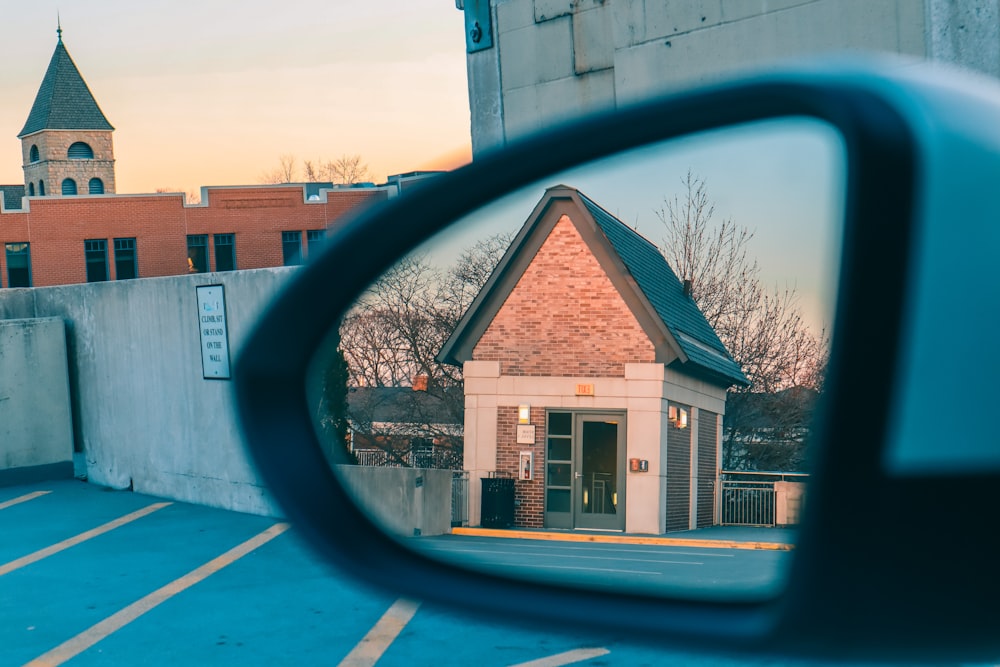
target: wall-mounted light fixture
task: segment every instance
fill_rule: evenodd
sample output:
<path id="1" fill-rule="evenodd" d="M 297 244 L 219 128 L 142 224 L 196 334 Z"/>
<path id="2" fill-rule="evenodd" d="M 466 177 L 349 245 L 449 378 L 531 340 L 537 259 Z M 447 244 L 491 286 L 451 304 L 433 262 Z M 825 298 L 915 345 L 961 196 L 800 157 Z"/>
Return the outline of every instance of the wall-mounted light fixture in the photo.
<path id="1" fill-rule="evenodd" d="M 523 404 L 518 406 L 518 424 L 530 424 L 530 405 Z"/>

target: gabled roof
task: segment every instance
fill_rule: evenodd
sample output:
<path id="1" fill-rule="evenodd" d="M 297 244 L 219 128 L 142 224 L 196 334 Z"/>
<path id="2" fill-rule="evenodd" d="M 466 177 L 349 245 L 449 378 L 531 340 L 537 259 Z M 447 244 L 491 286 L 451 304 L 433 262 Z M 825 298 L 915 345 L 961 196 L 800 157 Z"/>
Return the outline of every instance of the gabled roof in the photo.
<path id="1" fill-rule="evenodd" d="M 89 130 L 115 130 L 104 115 L 60 38 L 58 42 L 24 127 L 19 134 L 18 138 L 46 129 Z"/>
<path id="2" fill-rule="evenodd" d="M 723 386 L 748 385 L 748 380 L 691 298 L 684 293 L 684 287 L 656 246 L 574 188 L 561 185 L 548 188 L 495 270 L 438 355 L 441 362 L 459 364 L 470 359 L 473 349 L 503 304 L 562 212 L 571 210 L 570 217 L 594 253 L 607 258 L 602 264 L 639 321 L 646 323 L 659 359 L 663 359 L 672 367 Z"/>

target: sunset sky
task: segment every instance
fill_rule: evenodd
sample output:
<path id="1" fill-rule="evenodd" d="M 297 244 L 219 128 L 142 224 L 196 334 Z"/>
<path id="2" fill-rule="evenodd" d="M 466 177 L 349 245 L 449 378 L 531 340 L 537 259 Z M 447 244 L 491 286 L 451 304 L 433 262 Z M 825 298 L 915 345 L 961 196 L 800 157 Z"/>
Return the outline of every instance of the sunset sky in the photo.
<path id="1" fill-rule="evenodd" d="M 61 19 L 64 43 L 113 126 L 118 193 L 150 192 L 160 188 L 189 192 L 204 185 L 255 184 L 287 154 L 302 160 L 330 160 L 345 154 L 360 154 L 378 182 L 391 174 L 423 169 L 455 167 L 470 158 L 470 136 L 462 14 L 451 0 L 409 0 L 387 4 L 345 0 L 270 0 L 218 1 L 37 0 L 5 13 L 0 23 L 0 83 L 0 183 L 23 183 L 18 138 L 57 42 L 57 11 Z"/>

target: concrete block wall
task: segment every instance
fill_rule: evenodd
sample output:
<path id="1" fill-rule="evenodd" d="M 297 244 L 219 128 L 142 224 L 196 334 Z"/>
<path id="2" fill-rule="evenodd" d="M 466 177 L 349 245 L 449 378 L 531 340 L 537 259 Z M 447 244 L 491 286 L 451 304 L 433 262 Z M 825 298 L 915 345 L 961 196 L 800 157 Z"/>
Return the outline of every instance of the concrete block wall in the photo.
<path id="1" fill-rule="evenodd" d="M 0 318 L 57 318 L 67 329 L 68 355 L 45 355 L 69 360 L 75 447 L 85 455 L 89 479 L 97 484 L 245 512 L 274 515 L 279 513 L 246 457 L 237 424 L 231 381 L 203 379 L 196 286 L 222 283 L 225 293 L 231 355 L 233 359 L 260 313 L 296 269 L 270 269 L 28 289 L 0 290 Z M 70 427 L 69 414 L 57 421 L 61 429 Z M 26 354 L 14 349 L 14 358 Z M 32 437 L 36 448 L 42 440 Z"/>
<path id="2" fill-rule="evenodd" d="M 73 477 L 73 444 L 65 324 L 61 318 L 50 318 L 0 320 L 0 485 L 8 483 L 25 483 L 41 479 Z"/>
<path id="3" fill-rule="evenodd" d="M 359 507 L 389 532 L 401 537 L 411 537 L 439 535 L 451 532 L 452 471 L 436 469 L 394 468 L 363 466 L 335 466 L 338 477 L 356 500 Z"/>
<path id="4" fill-rule="evenodd" d="M 541 128 L 596 110 L 624 105 L 661 93 L 802 56 L 838 52 L 886 52 L 916 59 L 931 59 L 955 64 L 1000 77 L 1000 0 L 496 0 L 493 9 L 494 47 L 467 55 L 474 156 Z"/>

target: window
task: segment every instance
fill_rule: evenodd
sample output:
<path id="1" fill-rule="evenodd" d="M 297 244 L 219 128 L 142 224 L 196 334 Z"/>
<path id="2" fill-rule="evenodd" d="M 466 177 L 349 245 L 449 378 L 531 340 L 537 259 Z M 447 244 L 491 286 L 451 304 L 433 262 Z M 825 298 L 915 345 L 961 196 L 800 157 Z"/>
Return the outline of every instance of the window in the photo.
<path id="1" fill-rule="evenodd" d="M 234 234 L 215 234 L 213 239 L 214 243 L 215 261 L 215 265 L 216 271 L 231 271 L 236 269 L 235 253 Z"/>
<path id="2" fill-rule="evenodd" d="M 30 196 L 34 196 L 35 194 L 35 187 L 33 182 L 29 183 L 28 194 Z"/>
<path id="3" fill-rule="evenodd" d="M 24 242 L 22 243 L 9 243 L 5 245 L 8 280 L 8 287 L 31 287 L 30 243 Z"/>
<path id="4" fill-rule="evenodd" d="M 106 240 L 102 239 L 96 239 L 94 240 L 85 240 L 85 253 L 87 282 L 100 282 L 108 280 L 107 245 Z"/>
<path id="5" fill-rule="evenodd" d="M 94 159 L 94 154 L 92 148 L 87 144 L 83 142 L 74 142 L 69 148 L 67 152 L 67 157 L 72 160 L 89 159 Z"/>
<path id="6" fill-rule="evenodd" d="M 40 158 L 38 146 L 33 144 L 30 148 L 29 153 L 29 161 L 32 163 L 39 162 Z"/>
<path id="7" fill-rule="evenodd" d="M 105 191 L 103 181 L 99 178 L 94 177 L 90 179 L 88 186 L 88 190 L 89 194 L 104 194 Z"/>
<path id="8" fill-rule="evenodd" d="M 75 180 L 68 178 L 63 180 L 62 185 L 62 194 L 68 196 L 77 194 L 77 186 Z"/>
<path id="9" fill-rule="evenodd" d="M 311 260 L 314 254 L 314 251 L 318 252 L 318 248 L 321 246 L 324 239 L 326 230 L 309 230 L 307 233 L 307 248 L 308 256 Z"/>
<path id="10" fill-rule="evenodd" d="M 301 232 L 297 231 L 284 231 L 282 235 L 283 264 L 286 266 L 301 264 L 302 260 L 301 251 Z"/>
<path id="11" fill-rule="evenodd" d="M 188 261 L 188 273 L 203 273 L 208 271 L 207 242 L 207 235 L 187 235 Z"/>
<path id="12" fill-rule="evenodd" d="M 135 238 L 118 238 L 114 240 L 114 258 L 116 270 L 116 279 L 120 280 L 138 278 L 136 248 L 136 242 Z"/>
<path id="13" fill-rule="evenodd" d="M 45 187 L 44 180 L 40 180 L 39 183 L 39 196 L 45 196 Z"/>

